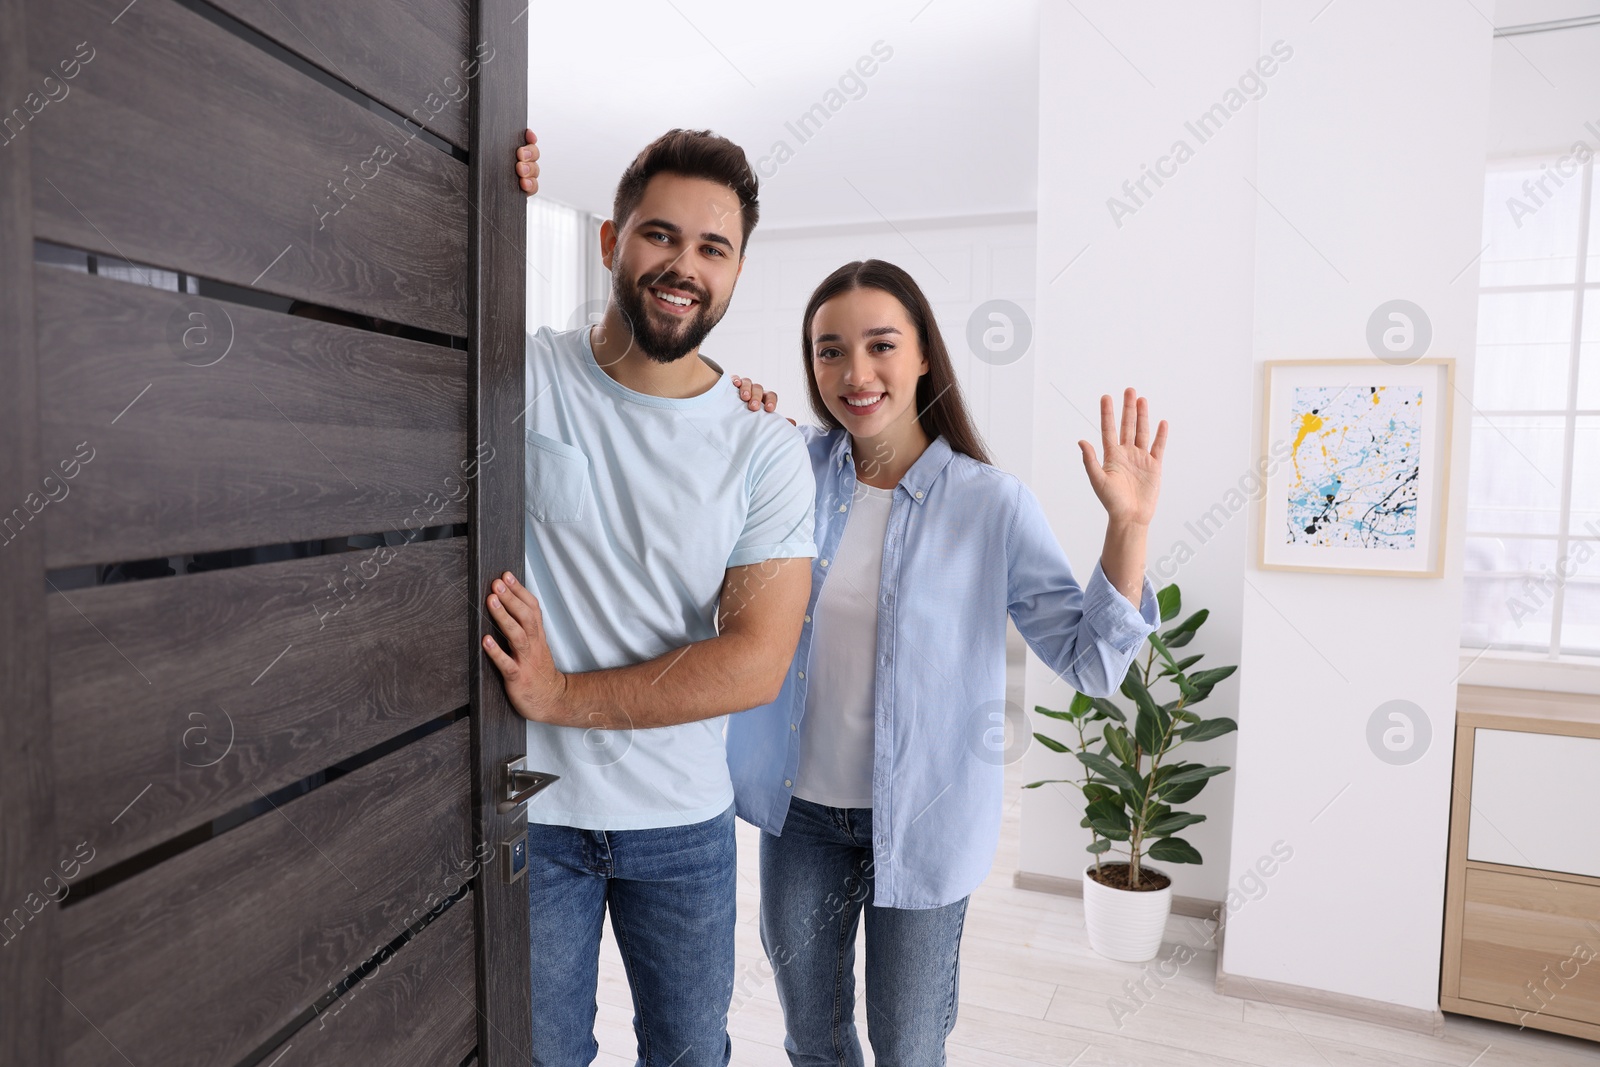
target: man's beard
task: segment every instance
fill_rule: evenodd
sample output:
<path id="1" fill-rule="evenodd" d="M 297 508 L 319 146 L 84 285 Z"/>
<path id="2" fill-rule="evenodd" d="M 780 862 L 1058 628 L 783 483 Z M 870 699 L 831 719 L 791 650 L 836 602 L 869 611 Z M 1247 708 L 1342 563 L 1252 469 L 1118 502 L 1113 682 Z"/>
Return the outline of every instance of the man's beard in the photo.
<path id="1" fill-rule="evenodd" d="M 709 302 L 709 293 L 697 286 L 685 283 L 671 272 L 649 275 L 636 281 L 630 279 L 625 266 L 619 261 L 613 272 L 613 293 L 620 311 L 636 343 L 644 354 L 654 361 L 665 364 L 675 361 L 697 348 L 726 312 L 727 302 L 714 309 Z M 694 312 L 673 324 L 661 326 L 652 318 L 646 302 L 655 299 L 647 291 L 651 285 L 691 294 L 696 301 Z"/>

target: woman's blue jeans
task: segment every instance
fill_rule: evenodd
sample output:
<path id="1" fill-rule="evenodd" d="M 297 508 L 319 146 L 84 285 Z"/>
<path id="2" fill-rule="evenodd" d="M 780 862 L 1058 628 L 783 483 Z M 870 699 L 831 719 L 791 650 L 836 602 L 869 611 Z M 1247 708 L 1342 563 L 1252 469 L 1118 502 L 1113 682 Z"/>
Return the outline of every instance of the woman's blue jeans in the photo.
<path id="1" fill-rule="evenodd" d="M 781 836 L 760 835 L 760 932 L 774 975 L 787 1029 L 785 1046 L 794 1067 L 862 1067 L 863 1056 L 855 1024 L 854 958 L 858 917 L 871 898 L 873 884 L 872 809 L 839 809 L 796 798 L 792 800 Z M 866 907 L 866 1023 L 877 1067 L 942 1067 L 945 1063 L 944 1045 L 957 1016 L 959 949 L 967 902 L 967 897 L 942 907 L 924 910 Z"/>

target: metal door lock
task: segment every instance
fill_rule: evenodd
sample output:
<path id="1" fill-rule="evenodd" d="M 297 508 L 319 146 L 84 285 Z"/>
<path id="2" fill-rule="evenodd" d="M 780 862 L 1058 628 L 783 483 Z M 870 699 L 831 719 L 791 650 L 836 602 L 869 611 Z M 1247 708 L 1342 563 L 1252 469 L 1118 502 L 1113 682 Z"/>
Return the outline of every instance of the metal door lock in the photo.
<path id="1" fill-rule="evenodd" d="M 559 776 L 526 768 L 526 755 L 505 762 L 500 799 L 497 804 L 497 812 L 504 815 L 513 811 L 552 783 L 559 780 Z"/>
<path id="2" fill-rule="evenodd" d="M 526 832 L 511 841 L 501 842 L 501 869 L 503 882 L 507 884 L 515 883 L 526 873 L 528 865 L 528 850 Z"/>

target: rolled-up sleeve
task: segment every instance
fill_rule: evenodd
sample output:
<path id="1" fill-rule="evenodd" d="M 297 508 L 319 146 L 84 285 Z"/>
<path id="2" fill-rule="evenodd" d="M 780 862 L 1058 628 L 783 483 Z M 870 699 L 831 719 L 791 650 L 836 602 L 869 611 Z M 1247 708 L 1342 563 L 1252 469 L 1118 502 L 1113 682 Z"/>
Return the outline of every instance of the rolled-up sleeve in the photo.
<path id="1" fill-rule="evenodd" d="M 1081 587 L 1033 492 L 1018 481 L 1016 506 L 1007 540 L 1007 609 L 1023 638 L 1047 666 L 1077 691 L 1102 697 L 1116 691 L 1144 640 L 1160 623 L 1155 591 L 1147 577 L 1142 580 L 1141 604 L 1138 610 L 1108 581 L 1098 560 L 1086 586 Z"/>

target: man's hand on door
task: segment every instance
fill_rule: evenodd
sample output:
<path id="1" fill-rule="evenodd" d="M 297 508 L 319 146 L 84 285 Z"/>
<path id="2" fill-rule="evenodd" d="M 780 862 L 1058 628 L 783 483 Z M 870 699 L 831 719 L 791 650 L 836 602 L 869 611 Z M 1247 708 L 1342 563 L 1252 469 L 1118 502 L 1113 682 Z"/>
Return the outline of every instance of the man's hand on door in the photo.
<path id="1" fill-rule="evenodd" d="M 503 651 L 492 635 L 484 636 L 483 647 L 503 677 L 509 701 L 517 713 L 528 720 L 564 724 L 566 677 L 555 668 L 543 628 L 541 607 L 534 595 L 507 571 L 495 580 L 487 604 L 491 615 L 505 637 L 512 653 Z"/>
<path id="2" fill-rule="evenodd" d="M 526 193 L 531 195 L 538 192 L 539 163 L 540 151 L 537 145 L 537 137 L 531 129 L 526 129 L 525 134 L 526 143 L 517 149 L 515 169 L 521 189 Z"/>

